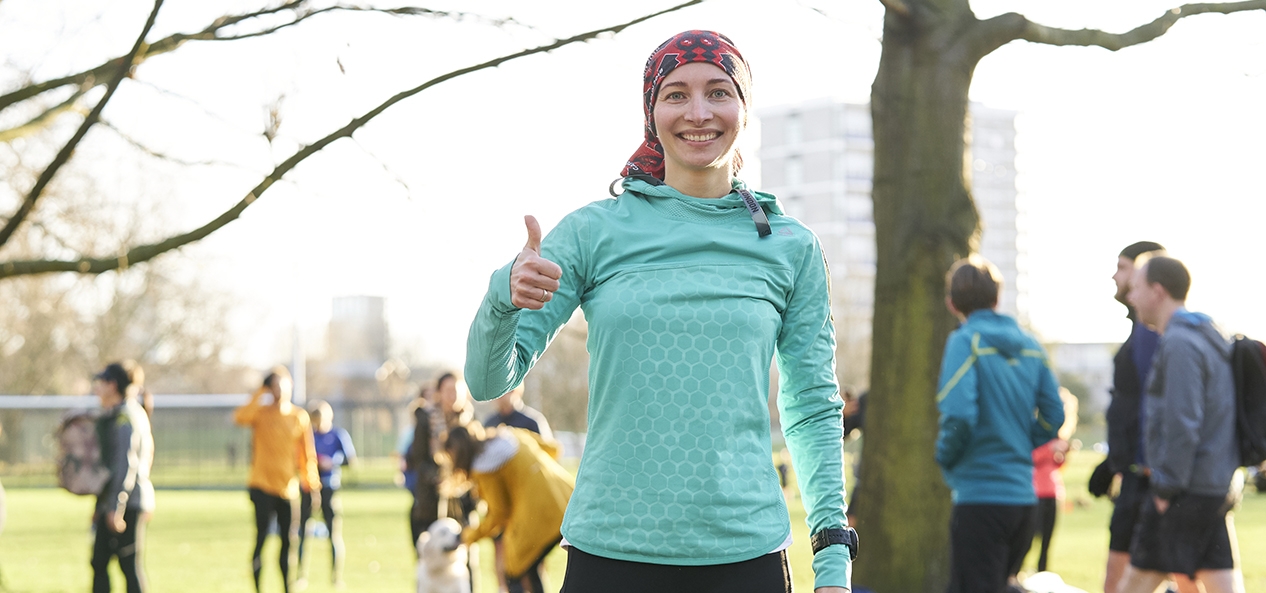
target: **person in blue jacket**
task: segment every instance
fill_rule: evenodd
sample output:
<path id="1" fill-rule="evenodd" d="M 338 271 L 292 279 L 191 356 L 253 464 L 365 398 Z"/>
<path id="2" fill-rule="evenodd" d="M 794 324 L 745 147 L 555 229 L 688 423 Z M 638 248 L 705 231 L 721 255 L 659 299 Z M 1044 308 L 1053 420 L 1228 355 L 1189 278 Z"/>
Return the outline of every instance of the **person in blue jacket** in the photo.
<path id="1" fill-rule="evenodd" d="M 1015 319 L 995 311 L 1001 287 L 1000 275 L 989 261 L 974 255 L 954 263 L 948 275 L 947 307 L 964 322 L 947 339 L 937 395 L 940 418 L 935 457 L 952 492 L 950 593 L 1000 593 L 1006 590 L 1009 575 L 1018 570 L 1035 529 L 1033 514 L 1037 499 L 1033 484 L 1032 450 L 1056 437 L 1065 417 L 1058 385 L 1043 349 L 1034 337 L 1020 328 Z"/>
<path id="2" fill-rule="evenodd" d="M 332 557 L 332 583 L 341 586 L 344 562 L 344 544 L 341 533 L 342 522 L 341 505 L 333 496 L 341 485 L 341 467 L 349 465 L 357 457 L 350 436 L 346 430 L 333 424 L 333 413 L 331 405 L 319 399 L 308 404 L 321 487 L 319 495 L 322 517 L 331 543 Z M 308 565 L 306 556 L 307 524 L 313 510 L 311 493 L 304 490 L 301 495 L 301 506 L 298 553 L 301 578 L 306 579 Z"/>
<path id="3" fill-rule="evenodd" d="M 668 39 L 653 52 L 643 71 L 644 140 L 621 172 L 622 195 L 589 204 L 567 215 L 543 240 L 537 220 L 527 216 L 528 243 L 514 260 L 495 273 L 469 333 L 465 377 L 476 400 L 496 399 L 519 385 L 555 335 L 579 307 L 588 321 L 589 381 L 588 434 L 573 493 L 561 529 L 568 556 L 562 591 L 569 593 L 714 592 L 779 593 L 790 591 L 787 558 L 792 529 L 773 459 L 769 414 L 770 362 L 778 359 L 780 421 L 807 511 L 816 593 L 847 593 L 857 536 L 846 524 L 842 460 L 842 402 L 836 377 L 828 272 L 819 241 L 807 227 L 783 213 L 774 196 L 750 190 L 736 177 L 742 162 L 736 150 L 750 113 L 751 77 L 747 62 L 728 37 L 694 29 Z"/>

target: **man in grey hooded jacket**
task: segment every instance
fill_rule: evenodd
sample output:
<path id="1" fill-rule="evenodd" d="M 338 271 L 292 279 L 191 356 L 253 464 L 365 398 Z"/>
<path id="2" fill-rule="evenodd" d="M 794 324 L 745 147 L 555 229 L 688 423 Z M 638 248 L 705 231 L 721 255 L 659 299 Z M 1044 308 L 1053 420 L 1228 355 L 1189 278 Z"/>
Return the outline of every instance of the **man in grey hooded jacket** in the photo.
<path id="1" fill-rule="evenodd" d="M 1119 592 L 1152 593 L 1169 573 L 1185 574 L 1203 584 L 1207 593 L 1243 593 L 1242 577 L 1235 568 L 1235 543 L 1231 540 L 1229 492 L 1239 459 L 1235 436 L 1235 390 L 1230 363 L 1230 344 L 1206 315 L 1186 311 L 1185 301 L 1191 278 L 1184 265 L 1175 259 L 1161 256 L 1141 260 L 1131 281 L 1129 299 L 1142 322 L 1154 328 L 1161 336 L 1146 389 L 1144 443 L 1151 494 L 1142 511 L 1130 552 L 1131 558 Z"/>

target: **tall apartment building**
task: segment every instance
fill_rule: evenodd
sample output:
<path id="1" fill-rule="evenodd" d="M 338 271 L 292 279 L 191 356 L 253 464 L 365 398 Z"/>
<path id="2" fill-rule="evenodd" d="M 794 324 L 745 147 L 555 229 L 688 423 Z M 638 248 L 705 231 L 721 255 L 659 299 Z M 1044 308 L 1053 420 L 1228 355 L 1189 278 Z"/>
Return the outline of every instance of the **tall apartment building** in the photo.
<path id="1" fill-rule="evenodd" d="M 762 130 L 760 157 L 762 177 L 761 189 L 778 195 L 788 213 L 808 225 L 820 237 L 831 269 L 841 379 L 845 384 L 865 386 L 868 382 L 876 257 L 875 234 L 871 197 L 874 145 L 869 105 L 821 100 L 766 109 L 758 113 Z M 998 267 L 1005 281 L 999 309 L 1026 322 L 1024 237 L 1015 181 L 1015 112 L 971 106 L 973 192 L 983 227 L 981 253 Z"/>

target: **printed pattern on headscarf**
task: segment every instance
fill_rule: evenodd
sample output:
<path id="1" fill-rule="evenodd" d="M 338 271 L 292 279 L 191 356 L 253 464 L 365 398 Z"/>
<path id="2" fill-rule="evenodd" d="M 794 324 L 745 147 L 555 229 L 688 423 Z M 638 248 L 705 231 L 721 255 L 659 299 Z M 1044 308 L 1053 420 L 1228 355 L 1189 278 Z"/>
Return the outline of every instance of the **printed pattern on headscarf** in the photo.
<path id="1" fill-rule="evenodd" d="M 644 95 L 645 139 L 634 154 L 630 157 L 621 173 L 622 178 L 634 175 L 648 175 L 664 180 L 664 154 L 653 120 L 653 113 L 659 88 L 665 77 L 677 67 L 691 62 L 708 62 L 720 67 L 733 81 L 744 104 L 750 100 L 751 80 L 749 66 L 738 50 L 728 38 L 721 34 L 702 30 L 691 30 L 679 34 L 667 40 L 656 49 L 647 60 L 644 72 Z"/>

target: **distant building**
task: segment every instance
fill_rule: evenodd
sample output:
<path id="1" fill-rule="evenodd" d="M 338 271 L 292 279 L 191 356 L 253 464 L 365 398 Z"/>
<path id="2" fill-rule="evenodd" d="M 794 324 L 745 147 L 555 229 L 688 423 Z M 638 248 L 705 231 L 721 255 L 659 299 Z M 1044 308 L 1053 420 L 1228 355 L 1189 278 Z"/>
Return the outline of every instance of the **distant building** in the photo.
<path id="1" fill-rule="evenodd" d="M 385 314 L 385 298 L 376 296 L 348 296 L 334 298 L 327 336 L 327 358 L 325 371 L 332 383 L 331 399 L 376 400 L 379 392 L 376 374 L 388 359 L 389 334 Z"/>
<path id="2" fill-rule="evenodd" d="M 1080 416 L 1087 417 L 1102 413 L 1106 410 L 1113 381 L 1113 358 L 1120 345 L 1119 343 L 1053 343 L 1046 346 L 1060 382 L 1079 398 Z"/>
<path id="3" fill-rule="evenodd" d="M 841 380 L 847 384 L 862 386 L 868 385 L 876 258 L 875 233 L 871 195 L 874 158 L 871 117 L 869 105 L 820 100 L 793 105 L 777 106 L 758 112 L 763 136 L 759 152 L 762 174 L 762 189 L 777 194 L 789 214 L 804 222 L 820 236 L 831 269 Z M 981 253 L 998 267 L 1005 281 L 999 309 L 1027 323 L 1025 257 L 1022 216 L 1017 200 L 1015 165 L 1015 112 L 971 106 L 973 194 L 981 217 L 983 231 Z"/>

